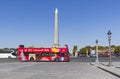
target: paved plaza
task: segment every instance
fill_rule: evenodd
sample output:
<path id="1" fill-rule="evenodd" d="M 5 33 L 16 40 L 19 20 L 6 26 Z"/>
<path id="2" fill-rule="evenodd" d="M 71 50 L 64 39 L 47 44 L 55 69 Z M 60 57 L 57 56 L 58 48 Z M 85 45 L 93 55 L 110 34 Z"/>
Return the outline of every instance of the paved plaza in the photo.
<path id="1" fill-rule="evenodd" d="M 120 62 L 112 62 L 112 66 L 110 66 L 109 67 L 108 62 L 98 62 L 100 63 L 91 62 L 91 65 L 93 65 L 99 68 L 100 69 L 101 69 L 109 73 L 118 77 L 119 79 L 120 77 Z"/>
<path id="2" fill-rule="evenodd" d="M 91 65 L 90 63 L 74 62 L 7 62 L 5 63 L 0 63 L 0 79 L 119 79 L 119 78 L 104 71 L 100 69 L 95 66 Z"/>

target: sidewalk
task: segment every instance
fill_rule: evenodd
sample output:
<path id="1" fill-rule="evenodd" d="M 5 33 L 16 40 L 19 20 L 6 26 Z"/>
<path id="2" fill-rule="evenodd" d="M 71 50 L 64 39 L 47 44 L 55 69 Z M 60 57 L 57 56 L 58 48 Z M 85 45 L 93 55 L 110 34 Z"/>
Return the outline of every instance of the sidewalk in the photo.
<path id="1" fill-rule="evenodd" d="M 120 62 L 112 62 L 112 65 L 114 66 L 108 66 L 108 62 L 102 62 L 98 63 L 94 62 L 91 62 L 90 64 L 95 66 L 98 67 L 98 68 L 103 70 L 107 72 L 116 76 L 120 78 Z"/>

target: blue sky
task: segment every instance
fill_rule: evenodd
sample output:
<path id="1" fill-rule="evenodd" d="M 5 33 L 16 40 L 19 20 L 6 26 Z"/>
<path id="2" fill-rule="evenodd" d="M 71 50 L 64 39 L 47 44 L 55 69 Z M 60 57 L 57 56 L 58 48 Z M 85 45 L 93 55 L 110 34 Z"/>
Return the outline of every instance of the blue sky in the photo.
<path id="1" fill-rule="evenodd" d="M 37 47 L 49 47 L 53 46 L 54 42 L 54 13 L 56 8 L 58 8 L 59 14 L 59 37 L 60 45 L 63 46 L 64 44 L 68 44 L 71 50 L 74 45 L 76 45 L 80 48 L 81 48 L 88 45 L 93 46 L 95 45 L 95 42 L 97 38 L 99 42 L 99 45 L 103 45 L 107 46 L 108 45 L 108 41 L 107 34 L 108 30 L 111 30 L 112 34 L 112 44 L 115 45 L 120 45 L 120 36 L 119 38 L 120 30 L 120 0 L 0 0 L 0 48 L 9 47 L 13 47 L 17 48 L 19 44 L 24 44 L 25 46 L 29 46 L 33 45 Z"/>

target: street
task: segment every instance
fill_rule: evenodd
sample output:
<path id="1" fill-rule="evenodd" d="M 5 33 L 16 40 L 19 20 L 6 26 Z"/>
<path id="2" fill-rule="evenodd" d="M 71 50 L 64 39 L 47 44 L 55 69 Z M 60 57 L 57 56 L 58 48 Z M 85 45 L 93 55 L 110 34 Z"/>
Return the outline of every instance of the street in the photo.
<path id="1" fill-rule="evenodd" d="M 75 58 L 71 58 L 71 61 L 69 62 L 20 62 L 14 59 L 1 59 L 0 62 L 0 78 L 3 79 L 120 79 L 116 77 L 115 76 L 103 71 L 103 70 L 100 69 L 92 65 L 88 62 L 86 62 L 87 60 L 85 57 L 86 61 L 84 62 L 79 62 L 79 59 Z"/>
<path id="2" fill-rule="evenodd" d="M 97 58 L 93 57 L 87 57 L 89 58 L 85 57 L 81 57 L 77 58 L 78 57 L 74 58 L 76 57 L 72 58 L 71 57 L 71 62 L 95 62 L 95 59 Z M 108 62 L 109 61 L 109 57 L 99 57 L 99 61 L 102 62 Z M 120 56 L 118 57 L 112 57 L 112 61 L 115 62 L 120 62 Z"/>
<path id="3" fill-rule="evenodd" d="M 70 62 L 87 62 L 87 63 L 91 62 L 95 62 L 95 57 L 87 57 L 89 58 L 85 57 L 78 57 L 80 58 L 76 57 L 70 57 Z M 20 62 L 16 59 L 1 59 L 0 57 L 0 63 L 13 62 Z M 99 61 L 102 62 L 108 62 L 109 61 L 109 57 L 99 57 Z M 118 57 L 112 57 L 112 61 L 115 62 L 120 62 L 120 56 Z"/>

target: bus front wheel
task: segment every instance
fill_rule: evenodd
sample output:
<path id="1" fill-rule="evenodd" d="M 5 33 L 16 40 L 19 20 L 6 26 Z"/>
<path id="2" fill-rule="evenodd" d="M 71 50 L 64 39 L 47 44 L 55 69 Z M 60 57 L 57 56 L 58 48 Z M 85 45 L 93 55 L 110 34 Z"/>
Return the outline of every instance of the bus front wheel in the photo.
<path id="1" fill-rule="evenodd" d="M 59 59 L 57 58 L 54 60 L 57 62 L 59 62 Z"/>

